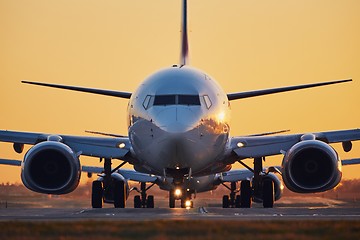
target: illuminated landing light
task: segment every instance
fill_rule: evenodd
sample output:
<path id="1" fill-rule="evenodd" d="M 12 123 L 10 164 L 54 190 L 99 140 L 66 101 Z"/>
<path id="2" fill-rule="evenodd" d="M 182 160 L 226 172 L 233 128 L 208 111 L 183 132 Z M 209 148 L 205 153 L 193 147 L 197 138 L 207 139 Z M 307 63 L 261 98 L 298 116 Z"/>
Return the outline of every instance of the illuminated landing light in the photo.
<path id="1" fill-rule="evenodd" d="M 117 146 L 122 149 L 125 148 L 126 144 L 125 146 L 125 143 L 121 143 Z"/>
<path id="2" fill-rule="evenodd" d="M 192 204 L 193 203 L 189 200 L 186 200 L 185 205 L 186 209 L 190 209 Z"/>
<path id="3" fill-rule="evenodd" d="M 223 122 L 225 118 L 225 113 L 224 112 L 220 112 L 217 116 L 217 118 L 219 122 Z"/>
<path id="4" fill-rule="evenodd" d="M 238 142 L 237 145 L 238 148 L 241 148 L 245 146 L 245 144 L 241 142 Z"/>
<path id="5" fill-rule="evenodd" d="M 179 189 L 175 189 L 175 193 L 174 191 L 175 195 L 175 196 L 180 197 L 182 195 L 182 191 Z"/>
<path id="6" fill-rule="evenodd" d="M 176 169 L 179 170 L 181 168 L 178 166 L 176 166 Z"/>

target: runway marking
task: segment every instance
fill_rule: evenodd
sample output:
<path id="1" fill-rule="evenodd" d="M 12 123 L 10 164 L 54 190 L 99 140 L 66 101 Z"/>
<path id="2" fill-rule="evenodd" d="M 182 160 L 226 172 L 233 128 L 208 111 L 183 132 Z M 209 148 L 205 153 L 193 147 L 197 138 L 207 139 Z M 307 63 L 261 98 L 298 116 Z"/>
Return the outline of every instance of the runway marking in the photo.
<path id="1" fill-rule="evenodd" d="M 78 212 L 73 213 L 75 214 L 73 215 L 77 215 L 80 214 L 85 213 L 86 210 L 82 210 Z"/>
<path id="2" fill-rule="evenodd" d="M 200 214 L 207 214 L 208 212 L 206 208 L 204 207 L 200 207 L 199 210 Z"/>

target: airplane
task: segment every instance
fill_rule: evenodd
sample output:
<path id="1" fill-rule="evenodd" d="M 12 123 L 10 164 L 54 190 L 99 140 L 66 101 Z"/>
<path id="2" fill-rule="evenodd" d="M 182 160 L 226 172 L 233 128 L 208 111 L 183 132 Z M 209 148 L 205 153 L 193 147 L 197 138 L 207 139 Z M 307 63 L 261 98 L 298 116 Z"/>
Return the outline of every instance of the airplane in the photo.
<path id="1" fill-rule="evenodd" d="M 127 111 L 128 136 L 123 136 L 109 133 L 89 132 L 103 136 L 80 136 L 0 130 L 0 141 L 13 143 L 14 152 L 23 153 L 25 144 L 33 146 L 25 153 L 24 160 L 0 159 L 0 164 L 21 166 L 21 178 L 24 185 L 30 190 L 45 194 L 66 194 L 75 190 L 79 183 L 81 172 L 96 173 L 100 177 L 92 183 L 92 208 L 102 208 L 104 203 L 113 203 L 115 208 L 124 208 L 130 193 L 133 189 L 141 194 L 134 197 L 134 207 L 139 208 L 154 208 L 154 196 L 145 193 L 155 184 L 169 193 L 169 207 L 174 209 L 176 200 L 180 200 L 182 207 L 193 207 L 192 197 L 197 193 L 212 190 L 221 184 L 225 185 L 231 193 L 222 197 L 222 208 L 235 207 L 250 208 L 253 201 L 262 203 L 264 208 L 272 208 L 276 200 L 280 199 L 284 187 L 278 176 L 282 177 L 283 182 L 289 190 L 299 193 L 313 193 L 327 191 L 337 186 L 342 178 L 342 165 L 360 164 L 360 159 L 340 160 L 339 155 L 330 144 L 341 143 L 345 152 L 352 150 L 352 141 L 360 140 L 360 129 L 355 129 L 282 135 L 283 131 L 244 136 L 230 136 L 230 102 L 241 99 L 348 82 L 353 79 L 342 80 L 243 92 L 225 93 L 218 83 L 206 73 L 189 65 L 189 49 L 187 25 L 187 0 L 182 0 L 181 47 L 179 63 L 155 72 L 142 82 L 134 92 L 127 92 L 27 81 L 21 83 L 129 99 Z M 100 159 L 104 167 L 82 166 L 80 162 L 80 156 L 88 156 Z M 263 167 L 266 156 L 283 155 L 282 166 Z M 141 182 L 140 189 L 130 188 L 129 180 Z M 232 165 L 237 162 L 243 165 L 245 169 L 231 170 Z M 121 169 L 126 164 L 131 164 L 135 170 Z M 245 159 L 253 159 L 253 165 L 246 164 Z M 114 162 L 118 164 L 115 168 L 111 167 Z M 225 184 L 230 183 L 230 187 Z"/>

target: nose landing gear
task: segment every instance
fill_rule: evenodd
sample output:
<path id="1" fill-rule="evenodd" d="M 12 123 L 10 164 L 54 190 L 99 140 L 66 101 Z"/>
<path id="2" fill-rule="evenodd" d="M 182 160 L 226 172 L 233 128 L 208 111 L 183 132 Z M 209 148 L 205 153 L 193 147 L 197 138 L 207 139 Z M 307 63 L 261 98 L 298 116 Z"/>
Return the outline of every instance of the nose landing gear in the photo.
<path id="1" fill-rule="evenodd" d="M 192 195 L 190 191 L 186 191 L 182 189 L 178 188 L 176 188 L 169 191 L 169 207 L 171 208 L 175 208 L 175 202 L 176 200 L 180 200 L 181 203 L 180 204 L 181 208 L 193 208 L 193 202 L 191 199 L 191 195 Z"/>

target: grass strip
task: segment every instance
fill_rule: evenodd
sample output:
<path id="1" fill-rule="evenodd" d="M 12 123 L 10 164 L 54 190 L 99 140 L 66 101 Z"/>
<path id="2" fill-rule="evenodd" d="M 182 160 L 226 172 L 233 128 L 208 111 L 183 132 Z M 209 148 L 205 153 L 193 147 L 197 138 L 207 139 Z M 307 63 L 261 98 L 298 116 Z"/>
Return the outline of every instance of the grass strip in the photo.
<path id="1" fill-rule="evenodd" d="M 198 220 L 159 220 L 154 221 L 88 221 L 34 222 L 27 222 L 17 221 L 0 223 L 0 239 L 4 240 L 11 239 L 19 239 L 24 240 L 41 239 L 78 240 L 84 239 L 88 240 L 95 239 L 155 239 L 159 240 L 176 239 L 187 239 L 191 240 L 206 239 L 269 239 L 275 240 L 283 239 L 360 239 L 360 221 L 297 221 L 293 220 L 281 221 L 220 221 Z"/>

